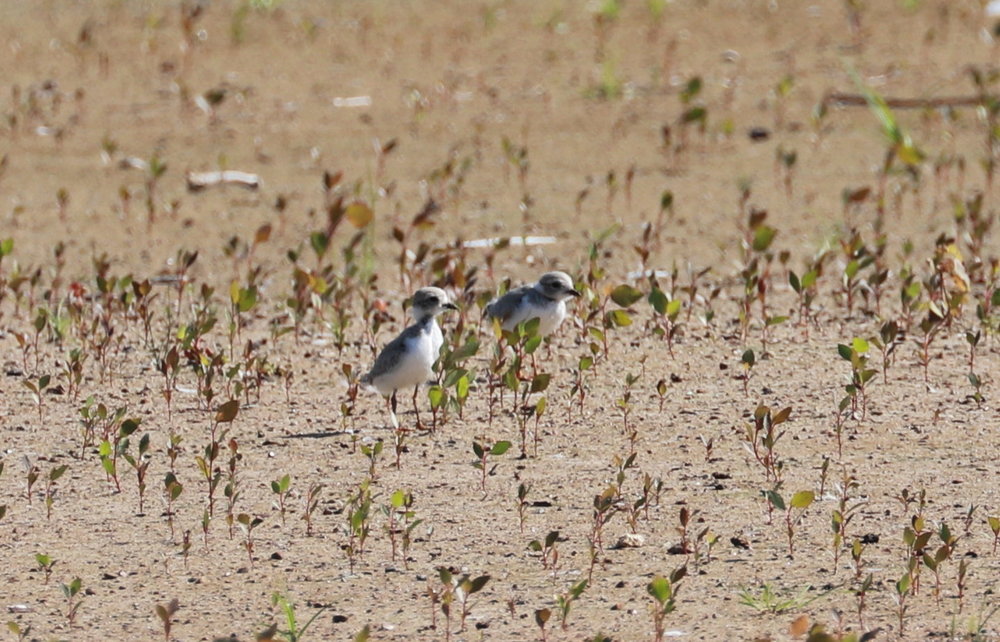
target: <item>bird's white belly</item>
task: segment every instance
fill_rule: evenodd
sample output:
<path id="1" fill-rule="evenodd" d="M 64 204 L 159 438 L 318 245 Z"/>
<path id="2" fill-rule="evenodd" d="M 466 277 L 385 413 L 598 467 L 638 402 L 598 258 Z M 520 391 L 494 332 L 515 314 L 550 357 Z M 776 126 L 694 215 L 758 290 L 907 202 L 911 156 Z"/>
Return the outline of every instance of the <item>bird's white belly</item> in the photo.
<path id="1" fill-rule="evenodd" d="M 511 331 L 519 324 L 534 318 L 539 318 L 538 332 L 540 336 L 547 336 L 558 328 L 566 316 L 565 302 L 560 301 L 546 306 L 540 306 L 524 303 L 509 317 L 503 325 L 504 330 Z"/>
<path id="2" fill-rule="evenodd" d="M 407 343 L 407 348 L 406 352 L 397 364 L 391 370 L 376 377 L 372 380 L 372 384 L 382 395 L 390 395 L 393 391 L 420 385 L 433 377 L 432 367 L 437 355 L 433 352 L 432 337 L 422 336 Z"/>

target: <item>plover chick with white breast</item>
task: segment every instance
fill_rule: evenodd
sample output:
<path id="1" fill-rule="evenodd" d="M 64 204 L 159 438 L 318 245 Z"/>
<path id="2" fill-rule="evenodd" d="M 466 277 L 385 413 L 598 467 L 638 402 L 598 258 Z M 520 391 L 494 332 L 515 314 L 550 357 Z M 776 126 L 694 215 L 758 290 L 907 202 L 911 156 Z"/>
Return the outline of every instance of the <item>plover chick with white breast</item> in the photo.
<path id="1" fill-rule="evenodd" d="M 398 421 L 396 416 L 397 390 L 414 386 L 413 399 L 414 409 L 417 414 L 417 426 L 420 427 L 417 397 L 419 386 L 433 378 L 433 365 L 437 361 L 444 337 L 435 317 L 446 309 L 456 310 L 457 306 L 449 302 L 447 293 L 438 287 L 424 287 L 413 293 L 411 310 L 415 321 L 384 347 L 377 357 L 370 371 L 361 378 L 362 383 L 370 385 L 389 400 L 393 425 L 398 428 Z"/>
<path id="2" fill-rule="evenodd" d="M 511 331 L 519 324 L 535 318 L 539 319 L 538 335 L 546 336 L 557 330 L 566 316 L 565 300 L 571 297 L 578 297 L 581 293 L 574 289 L 571 277 L 560 270 L 543 274 L 536 284 L 516 288 L 489 303 L 485 310 L 487 316 L 500 321 L 503 330 Z"/>

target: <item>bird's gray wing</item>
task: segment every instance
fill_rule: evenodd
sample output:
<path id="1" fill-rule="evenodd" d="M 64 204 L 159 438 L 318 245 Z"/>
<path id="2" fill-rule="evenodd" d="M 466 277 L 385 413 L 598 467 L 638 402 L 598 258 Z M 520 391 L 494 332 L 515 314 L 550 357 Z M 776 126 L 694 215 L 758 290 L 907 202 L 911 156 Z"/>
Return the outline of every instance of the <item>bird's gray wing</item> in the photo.
<path id="1" fill-rule="evenodd" d="M 489 317 L 498 319 L 502 322 L 506 321 L 519 307 L 532 288 L 529 286 L 523 286 L 512 290 L 488 304 L 486 308 L 486 313 Z"/>
<path id="2" fill-rule="evenodd" d="M 382 349 L 369 372 L 361 378 L 361 383 L 370 383 L 375 378 L 393 370 L 398 365 L 406 351 L 406 341 L 419 336 L 423 330 L 421 324 L 413 324 L 405 329 Z"/>

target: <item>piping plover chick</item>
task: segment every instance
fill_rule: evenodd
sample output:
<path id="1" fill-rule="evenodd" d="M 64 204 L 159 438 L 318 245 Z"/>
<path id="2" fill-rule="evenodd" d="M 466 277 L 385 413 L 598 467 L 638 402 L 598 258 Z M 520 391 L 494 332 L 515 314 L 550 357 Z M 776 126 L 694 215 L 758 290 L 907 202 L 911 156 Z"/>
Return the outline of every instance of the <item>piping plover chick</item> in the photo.
<path id="1" fill-rule="evenodd" d="M 393 425 L 398 428 L 396 413 L 397 400 L 396 396 L 397 390 L 414 386 L 413 399 L 414 409 L 417 414 L 417 426 L 420 426 L 417 396 L 420 385 L 433 378 L 433 365 L 437 361 L 444 338 L 435 317 L 446 309 L 456 310 L 457 306 L 449 302 L 447 293 L 438 287 L 423 287 L 413 294 L 411 311 L 415 322 L 406 328 L 381 350 L 370 371 L 361 378 L 362 383 L 370 385 L 389 400 Z"/>
<path id="2" fill-rule="evenodd" d="M 546 337 L 558 328 L 566 316 L 565 302 L 567 298 L 580 296 L 580 292 L 574 289 L 571 277 L 560 270 L 543 274 L 536 284 L 516 288 L 489 303 L 485 310 L 487 316 L 500 321 L 503 330 L 511 331 L 519 324 L 535 318 L 539 319 L 538 334 Z"/>

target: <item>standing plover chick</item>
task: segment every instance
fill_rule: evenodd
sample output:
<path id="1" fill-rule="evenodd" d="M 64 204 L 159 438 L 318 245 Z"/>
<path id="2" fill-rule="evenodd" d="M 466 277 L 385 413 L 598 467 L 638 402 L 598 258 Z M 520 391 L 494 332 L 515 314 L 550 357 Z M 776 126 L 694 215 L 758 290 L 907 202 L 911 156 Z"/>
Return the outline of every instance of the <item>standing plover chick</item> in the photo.
<path id="1" fill-rule="evenodd" d="M 559 327 L 566 315 L 565 299 L 572 297 L 577 297 L 581 294 L 574 289 L 571 277 L 566 273 L 559 271 L 544 273 L 535 284 L 514 289 L 489 303 L 485 310 L 488 317 L 499 320 L 504 331 L 511 331 L 519 324 L 535 318 L 539 319 L 538 335 L 543 336 L 551 334 Z"/>
<path id="2" fill-rule="evenodd" d="M 420 427 L 417 397 L 419 386 L 433 378 L 433 365 L 437 361 L 444 338 L 435 317 L 446 309 L 458 309 L 449 300 L 445 291 L 436 287 L 425 287 L 416 291 L 412 299 L 412 314 L 415 321 L 382 349 L 369 372 L 360 379 L 362 383 L 370 385 L 389 400 L 393 425 L 398 428 L 396 413 L 397 401 L 396 396 L 397 390 L 413 386 L 413 399 L 414 409 L 417 414 L 417 426 Z"/>

